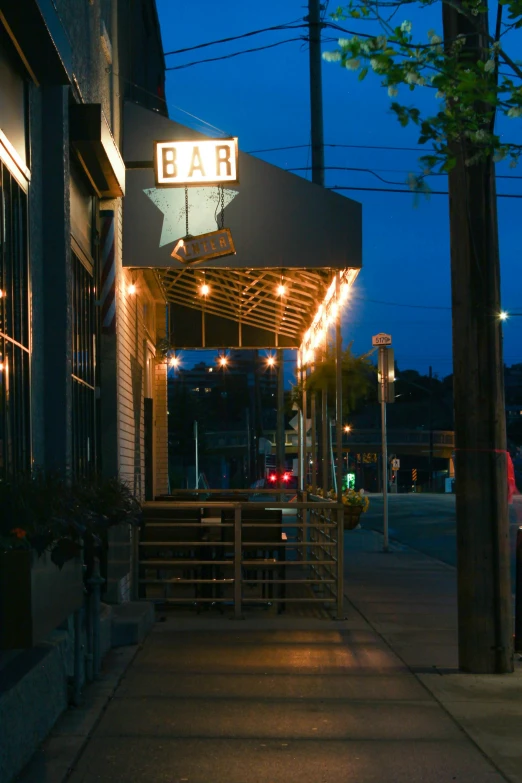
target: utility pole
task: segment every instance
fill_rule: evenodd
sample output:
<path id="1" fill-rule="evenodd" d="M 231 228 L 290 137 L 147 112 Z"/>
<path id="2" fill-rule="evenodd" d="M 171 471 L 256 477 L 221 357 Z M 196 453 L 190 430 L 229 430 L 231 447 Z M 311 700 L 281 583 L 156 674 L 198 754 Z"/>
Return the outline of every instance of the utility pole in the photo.
<path id="1" fill-rule="evenodd" d="M 500 280 L 495 178 L 492 156 L 467 164 L 478 150 L 465 134 L 460 141 L 449 142 L 457 163 L 448 175 L 449 193 L 451 267 L 452 287 L 456 478 L 456 503 L 458 570 L 459 665 L 462 670 L 473 673 L 504 673 L 513 671 L 513 653 L 507 493 L 507 469 L 502 340 L 500 318 Z M 462 35 L 466 41 L 460 53 L 462 62 L 484 60 L 488 33 L 488 12 L 470 17 L 465 9 L 443 3 L 443 30 L 448 45 Z M 488 107 L 477 106 L 478 113 Z"/>
<path id="2" fill-rule="evenodd" d="M 322 27 L 321 18 L 321 5 L 320 0 L 309 0 L 308 4 L 309 46 L 310 90 L 311 125 L 312 169 L 312 181 L 324 187 L 324 145 L 323 122 L 322 73 L 321 44 L 321 31 Z"/>

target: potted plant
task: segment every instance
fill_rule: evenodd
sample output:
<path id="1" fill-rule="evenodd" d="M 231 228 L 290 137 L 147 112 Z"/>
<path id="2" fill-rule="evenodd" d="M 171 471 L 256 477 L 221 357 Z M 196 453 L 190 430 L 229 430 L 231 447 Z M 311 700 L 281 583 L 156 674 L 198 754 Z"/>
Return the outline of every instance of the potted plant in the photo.
<path id="1" fill-rule="evenodd" d="M 89 577 L 94 555 L 103 551 L 104 534 L 112 525 L 141 521 L 141 509 L 129 490 L 119 479 L 71 481 L 57 474 L 49 474 L 36 470 L 31 474 L 0 482 L 0 649 L 27 648 L 39 642 L 84 603 L 84 563 Z"/>
<path id="2" fill-rule="evenodd" d="M 366 512 L 369 506 L 369 498 L 361 491 L 357 492 L 351 488 L 343 492 L 342 496 L 342 500 L 344 507 L 344 530 L 352 530 L 357 528 L 360 523 L 360 518 L 361 514 Z"/>

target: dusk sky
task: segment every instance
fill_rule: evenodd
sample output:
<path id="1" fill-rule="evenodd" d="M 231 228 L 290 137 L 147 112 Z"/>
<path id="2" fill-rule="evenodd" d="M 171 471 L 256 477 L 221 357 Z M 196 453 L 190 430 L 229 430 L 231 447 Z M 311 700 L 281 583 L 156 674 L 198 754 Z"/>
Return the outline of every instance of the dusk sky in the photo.
<path id="1" fill-rule="evenodd" d="M 416 207 L 412 194 L 347 190 L 343 194 L 363 203 L 363 265 L 345 318 L 344 339 L 353 341 L 356 354 L 371 348 L 371 335 L 384 330 L 392 334 L 398 368 L 414 368 L 427 373 L 429 365 L 442 376 L 452 373 L 448 204 L 446 196 L 432 195 L 428 201 L 422 197 Z M 285 169 L 311 166 L 308 69 L 308 44 L 299 40 L 262 51 L 167 72 L 167 96 L 170 118 L 211 135 L 217 129 L 239 137 L 240 148 L 245 152 L 296 145 L 295 149 L 258 153 L 259 157 Z M 354 146 L 325 148 L 325 165 L 375 171 L 326 170 L 326 184 L 368 188 L 401 188 L 409 173 L 417 171 L 417 159 L 426 149 L 416 150 L 417 134 L 414 128 L 403 129 L 389 109 L 391 102 L 377 75 L 369 75 L 364 82 L 335 63 L 323 63 L 325 144 Z M 165 52 L 192 46 L 280 24 L 301 23 L 308 11 L 303 0 L 266 0 L 263 4 L 234 0 L 201 0 L 196 4 L 157 0 Z M 521 199 L 503 198 L 498 199 L 503 309 L 522 312 L 522 276 L 519 271 L 522 197 L 522 170 L 498 164 L 498 184 L 498 193 L 521 194 Z M 305 28 L 273 31 L 236 41 L 165 57 L 168 68 L 307 35 Z M 521 361 L 522 317 L 509 319 L 504 328 L 504 360 L 508 365 Z M 424 38 L 431 27 L 441 34 L 440 8 L 439 4 L 420 12 L 408 7 L 407 17 Z M 398 99 L 422 107 L 434 101 L 431 91 L 421 89 Z M 512 141 L 520 138 L 522 121 L 518 118 L 498 125 Z M 323 50 L 332 50 L 342 33 L 325 29 Z M 341 24 L 352 31 L 373 32 L 369 26 L 353 20 Z M 445 176 L 430 178 L 432 190 L 448 190 Z M 338 5 L 330 2 L 330 12 Z"/>

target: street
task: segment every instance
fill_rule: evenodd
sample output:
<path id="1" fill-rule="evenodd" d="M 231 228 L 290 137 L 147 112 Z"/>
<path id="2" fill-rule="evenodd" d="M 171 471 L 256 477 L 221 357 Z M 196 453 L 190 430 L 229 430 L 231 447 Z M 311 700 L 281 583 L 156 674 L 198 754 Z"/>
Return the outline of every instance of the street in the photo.
<path id="1" fill-rule="evenodd" d="M 451 494 L 446 495 L 426 494 L 389 495 L 389 539 L 400 542 L 453 566 L 457 565 L 455 517 L 455 496 Z M 383 520 L 383 508 L 382 495 L 370 495 L 370 508 L 362 520 L 362 527 L 382 532 Z M 514 501 L 510 506 L 510 529 L 512 572 L 514 564 L 514 557 L 517 525 L 522 524 L 522 496 L 515 496 Z"/>

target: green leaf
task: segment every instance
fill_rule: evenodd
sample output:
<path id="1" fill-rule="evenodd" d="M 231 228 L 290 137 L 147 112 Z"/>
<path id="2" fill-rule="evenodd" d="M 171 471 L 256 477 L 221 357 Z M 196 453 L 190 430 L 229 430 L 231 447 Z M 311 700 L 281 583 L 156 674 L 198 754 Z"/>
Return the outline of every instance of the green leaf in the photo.
<path id="1" fill-rule="evenodd" d="M 360 81 L 364 80 L 368 72 L 368 67 L 366 67 L 362 69 L 359 74 L 358 79 Z"/>

